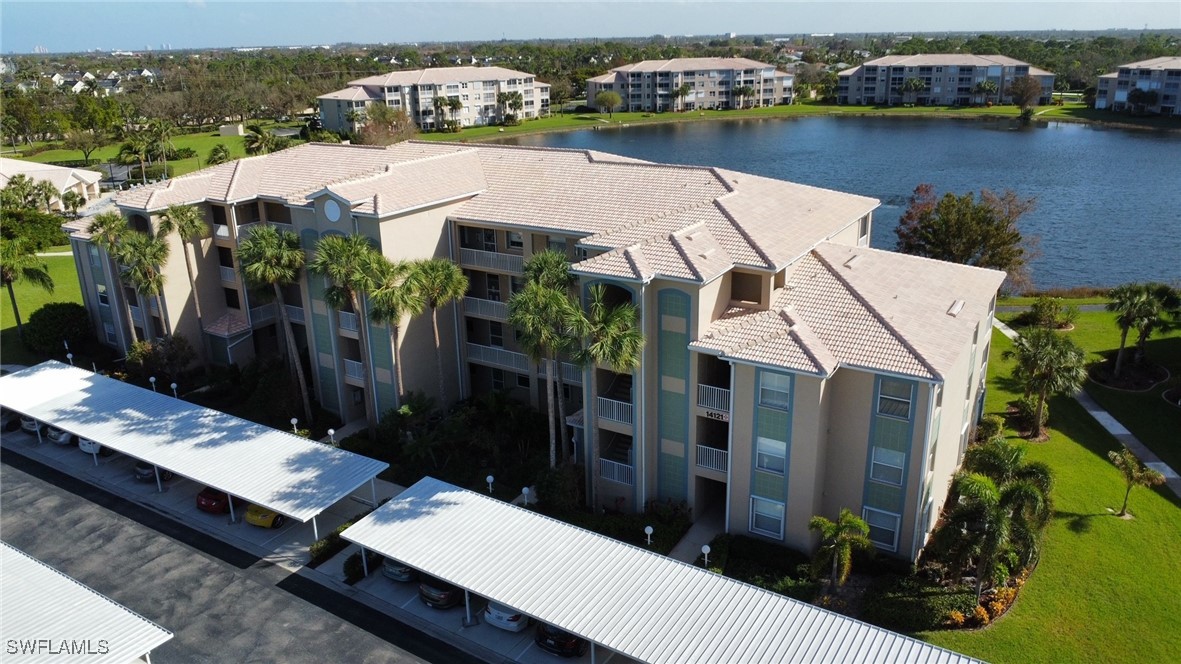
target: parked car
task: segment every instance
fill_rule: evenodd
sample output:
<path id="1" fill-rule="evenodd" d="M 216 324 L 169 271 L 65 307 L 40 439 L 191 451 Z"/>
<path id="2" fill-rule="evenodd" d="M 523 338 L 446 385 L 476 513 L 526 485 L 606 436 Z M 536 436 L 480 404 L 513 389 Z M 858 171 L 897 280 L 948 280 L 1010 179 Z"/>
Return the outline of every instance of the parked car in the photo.
<path id="1" fill-rule="evenodd" d="M 419 596 L 429 607 L 440 609 L 448 609 L 464 602 L 464 594 L 462 590 L 440 579 L 424 575 L 419 585 Z"/>
<path id="2" fill-rule="evenodd" d="M 78 438 L 78 449 L 87 454 L 97 454 L 104 457 L 114 454 L 114 450 L 103 446 L 89 439 L 82 438 Z"/>
<path id="3" fill-rule="evenodd" d="M 530 619 L 522 614 L 508 607 L 490 601 L 484 611 L 484 619 L 487 624 L 512 632 L 520 632 L 528 626 Z"/>
<path id="4" fill-rule="evenodd" d="M 21 429 L 32 434 L 36 435 L 38 431 L 41 427 L 41 423 L 32 417 L 22 415 L 20 418 L 20 425 Z"/>
<path id="5" fill-rule="evenodd" d="M 539 623 L 536 632 L 535 641 L 538 646 L 549 653 L 565 657 L 579 657 L 585 654 L 590 644 L 586 640 L 564 631 L 549 624 Z"/>
<path id="6" fill-rule="evenodd" d="M 57 444 L 64 445 L 70 444 L 73 442 L 73 438 L 72 434 L 53 426 L 48 426 L 46 429 L 46 435 L 49 439 L 51 441 Z"/>
<path id="7" fill-rule="evenodd" d="M 156 477 L 155 468 L 152 464 L 142 461 L 136 461 L 134 468 L 134 475 L 136 480 L 147 482 L 154 482 Z M 161 468 L 159 474 L 161 481 L 169 481 L 175 476 L 171 471 Z"/>
<path id="8" fill-rule="evenodd" d="M 417 574 L 414 569 L 396 560 L 389 558 L 385 558 L 382 565 L 382 574 L 386 577 L 393 580 L 401 582 L 409 582 L 414 580 Z"/>
<path id="9" fill-rule="evenodd" d="M 258 505 L 252 504 L 247 507 L 245 518 L 246 522 L 259 527 L 268 528 L 280 528 L 286 520 L 284 516 L 268 508 Z"/>
<path id="10" fill-rule="evenodd" d="M 210 487 L 206 487 L 197 495 L 196 502 L 198 509 L 209 513 L 218 514 L 223 514 L 229 512 L 231 498 L 225 493 Z M 239 507 L 242 503 L 239 499 L 234 499 L 234 507 Z"/>

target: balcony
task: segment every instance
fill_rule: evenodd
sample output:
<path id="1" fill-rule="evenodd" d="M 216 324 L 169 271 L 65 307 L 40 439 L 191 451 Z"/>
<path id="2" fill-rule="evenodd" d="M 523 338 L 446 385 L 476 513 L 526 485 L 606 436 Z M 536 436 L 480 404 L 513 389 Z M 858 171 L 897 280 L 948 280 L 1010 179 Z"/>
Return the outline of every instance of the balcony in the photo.
<path id="1" fill-rule="evenodd" d="M 293 323 L 305 323 L 305 316 L 303 308 L 297 305 L 284 304 L 284 305 L 289 321 Z"/>
<path id="2" fill-rule="evenodd" d="M 461 266 L 473 268 L 520 274 L 523 269 L 523 257 L 518 255 L 464 248 L 460 250 Z"/>
<path id="3" fill-rule="evenodd" d="M 222 282 L 229 283 L 237 283 L 237 272 L 233 267 L 219 266 L 220 278 Z"/>
<path id="4" fill-rule="evenodd" d="M 251 223 L 238 224 L 236 237 L 240 241 L 248 237 L 250 232 L 255 228 L 261 225 L 261 222 L 249 222 Z"/>
<path id="5" fill-rule="evenodd" d="M 631 403 L 617 400 L 605 397 L 598 397 L 597 402 L 598 415 L 603 419 L 628 425 L 633 424 L 634 416 L 634 408 Z"/>
<path id="6" fill-rule="evenodd" d="M 214 224 L 214 237 L 220 239 L 228 240 L 233 238 L 230 228 L 227 224 Z"/>
<path id="7" fill-rule="evenodd" d="M 523 354 L 495 347 L 482 345 L 468 342 L 467 347 L 467 360 L 499 368 L 504 368 L 521 373 L 532 374 L 532 362 Z"/>
<path id="8" fill-rule="evenodd" d="M 721 472 L 727 472 L 728 466 L 728 451 L 703 445 L 697 445 L 697 452 L 696 465 L 699 467 Z"/>
<path id="9" fill-rule="evenodd" d="M 359 361 L 343 359 L 346 382 L 358 386 L 364 386 L 364 365 Z"/>
<path id="10" fill-rule="evenodd" d="M 342 330 L 353 332 L 355 333 L 359 331 L 359 320 L 356 314 L 349 312 L 340 311 L 338 314 L 339 328 Z"/>
<path id="11" fill-rule="evenodd" d="M 568 384 L 576 384 L 581 385 L 583 376 L 583 368 L 564 362 L 561 365 L 561 373 L 563 381 Z"/>
<path id="12" fill-rule="evenodd" d="M 263 306 L 253 307 L 249 310 L 250 319 L 253 325 L 258 325 L 271 322 L 276 318 L 274 304 L 268 304 Z"/>
<path id="13" fill-rule="evenodd" d="M 634 468 L 630 465 L 606 459 L 600 459 L 600 475 L 602 479 L 630 486 L 634 484 Z"/>
<path id="14" fill-rule="evenodd" d="M 726 412 L 730 412 L 730 390 L 710 385 L 700 384 L 698 388 L 697 406 L 711 410 Z"/>
<path id="15" fill-rule="evenodd" d="M 142 311 L 140 307 L 133 305 L 129 306 L 131 318 L 135 321 L 142 323 L 143 321 L 143 316 Z"/>
<path id="16" fill-rule="evenodd" d="M 501 321 L 507 320 L 507 303 L 496 301 L 472 297 L 464 297 L 464 313 L 467 315 L 477 316 L 483 318 Z"/>

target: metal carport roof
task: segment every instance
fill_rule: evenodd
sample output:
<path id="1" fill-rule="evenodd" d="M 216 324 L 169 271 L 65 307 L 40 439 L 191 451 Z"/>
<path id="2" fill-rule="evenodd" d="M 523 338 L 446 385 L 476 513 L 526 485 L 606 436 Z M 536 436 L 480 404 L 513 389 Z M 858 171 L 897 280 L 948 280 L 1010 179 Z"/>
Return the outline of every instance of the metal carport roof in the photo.
<path id="1" fill-rule="evenodd" d="M 101 594 L 6 543 L 0 543 L 0 622 L 6 662 L 69 661 L 124 664 L 140 658 L 173 637 L 172 633 Z"/>
<path id="2" fill-rule="evenodd" d="M 743 583 L 428 477 L 423 479 L 342 533 L 343 538 L 632 658 L 650 663 L 723 662 L 889 662 L 964 663 L 977 661 L 954 652 Z"/>
<path id="3" fill-rule="evenodd" d="M 387 463 L 296 436 L 82 369 L 50 361 L 0 378 L 0 405 L 133 457 L 143 460 L 305 523 L 387 469 Z"/>

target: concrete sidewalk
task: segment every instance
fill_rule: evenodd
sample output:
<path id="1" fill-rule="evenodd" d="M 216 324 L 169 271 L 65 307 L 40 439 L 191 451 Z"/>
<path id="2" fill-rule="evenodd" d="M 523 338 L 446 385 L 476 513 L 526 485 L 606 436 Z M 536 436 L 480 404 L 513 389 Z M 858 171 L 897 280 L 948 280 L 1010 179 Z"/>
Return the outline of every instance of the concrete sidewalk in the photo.
<path id="1" fill-rule="evenodd" d="M 724 531 L 724 508 L 719 506 L 712 509 L 697 519 L 686 533 L 668 555 L 672 558 L 693 565 L 701 554 L 701 547 L 707 544 Z"/>

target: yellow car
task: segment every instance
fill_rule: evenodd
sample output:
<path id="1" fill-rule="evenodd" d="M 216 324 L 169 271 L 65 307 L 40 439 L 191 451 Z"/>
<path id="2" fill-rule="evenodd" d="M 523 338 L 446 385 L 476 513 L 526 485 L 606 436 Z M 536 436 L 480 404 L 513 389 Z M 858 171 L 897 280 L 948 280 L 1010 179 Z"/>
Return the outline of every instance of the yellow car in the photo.
<path id="1" fill-rule="evenodd" d="M 249 523 L 253 525 L 265 528 L 280 528 L 286 520 L 284 516 L 267 508 L 257 505 L 251 504 L 246 511 L 245 520 Z"/>

